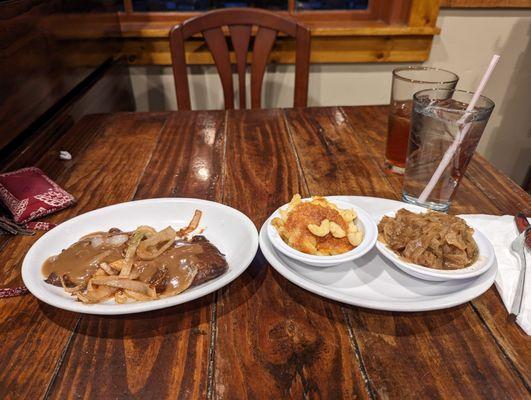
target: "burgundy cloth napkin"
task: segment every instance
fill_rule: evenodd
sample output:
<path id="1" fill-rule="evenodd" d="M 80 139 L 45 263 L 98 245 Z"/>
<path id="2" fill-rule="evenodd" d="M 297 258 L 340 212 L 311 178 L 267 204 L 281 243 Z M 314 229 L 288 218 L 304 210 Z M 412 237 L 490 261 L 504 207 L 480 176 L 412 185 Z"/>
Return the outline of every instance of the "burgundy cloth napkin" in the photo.
<path id="1" fill-rule="evenodd" d="M 63 209 L 75 203 L 75 198 L 70 194 L 64 190 L 48 177 L 38 168 L 33 167 L 21 169 L 11 172 L 0 174 L 0 199 L 12 214 L 13 220 L 19 224 L 23 224 L 27 222 Z"/>
<path id="2" fill-rule="evenodd" d="M 27 228 L 39 230 L 47 230 L 53 228 L 55 224 L 47 222 L 37 222 L 32 220 L 52 213 L 63 209 L 75 203 L 75 198 L 70 194 L 64 190 L 48 177 L 38 168 L 33 167 L 21 169 L 11 172 L 0 174 L 0 199 L 11 213 L 14 221 L 18 224 L 23 225 Z M 28 290 L 23 286 L 11 288 L 0 288 L 0 298 L 19 296 L 28 293 Z M 6 228 L 13 228 L 12 223 L 5 219 Z"/>

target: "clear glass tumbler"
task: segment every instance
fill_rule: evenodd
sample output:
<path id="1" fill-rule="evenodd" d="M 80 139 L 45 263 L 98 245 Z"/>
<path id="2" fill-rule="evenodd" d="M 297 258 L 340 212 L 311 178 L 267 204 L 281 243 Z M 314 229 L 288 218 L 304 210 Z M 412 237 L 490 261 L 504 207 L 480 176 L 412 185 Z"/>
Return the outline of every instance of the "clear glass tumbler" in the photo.
<path id="1" fill-rule="evenodd" d="M 473 93 L 460 90 L 432 89 L 416 92 L 413 98 L 413 108 L 407 155 L 403 189 L 403 201 L 440 211 L 447 212 L 456 190 L 480 139 L 494 107 L 494 102 L 485 96 L 480 96 L 473 110 L 466 112 L 467 107 L 473 97 Z M 425 199 L 419 199 L 444 157 L 448 162 L 447 166 L 443 169 L 439 179 L 435 182 L 430 195 Z M 452 149 L 459 142 L 455 152 Z"/>
<path id="2" fill-rule="evenodd" d="M 413 94 L 418 91 L 425 89 L 433 88 L 454 89 L 458 81 L 459 77 L 452 72 L 436 68 L 417 66 L 395 68 L 393 72 L 391 99 L 389 114 L 387 141 L 385 157 L 386 168 L 391 171 L 400 174 L 404 173 L 411 116 Z"/>

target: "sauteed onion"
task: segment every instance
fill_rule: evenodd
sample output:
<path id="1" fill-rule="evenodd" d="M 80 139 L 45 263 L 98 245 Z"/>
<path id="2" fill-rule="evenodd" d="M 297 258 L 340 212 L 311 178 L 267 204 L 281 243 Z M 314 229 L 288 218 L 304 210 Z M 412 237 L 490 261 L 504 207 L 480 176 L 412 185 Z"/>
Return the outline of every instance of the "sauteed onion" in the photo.
<path id="1" fill-rule="evenodd" d="M 394 217 L 384 216 L 378 226 L 380 240 L 406 261 L 418 264 L 427 267 L 436 269 L 449 270 L 465 268 L 469 266 L 477 260 L 479 253 L 478 247 L 473 237 L 474 230 L 466 224 L 464 220 L 458 217 L 433 211 L 421 214 L 414 213 L 405 209 L 399 209 Z"/>
<path id="2" fill-rule="evenodd" d="M 85 236 L 58 255 L 50 257 L 43 266 L 43 272 L 47 277 L 46 282 L 60 287 L 83 303 L 91 304 L 113 299 L 119 304 L 135 301 L 146 301 L 177 294 L 193 286 L 221 275 L 227 268 L 226 260 L 216 247 L 202 236 L 187 237 L 198 228 L 202 213 L 198 209 L 187 226 L 177 231 L 170 226 L 158 232 L 150 226 L 140 226 L 132 232 L 123 232 L 115 228 L 107 232 L 96 232 Z"/>

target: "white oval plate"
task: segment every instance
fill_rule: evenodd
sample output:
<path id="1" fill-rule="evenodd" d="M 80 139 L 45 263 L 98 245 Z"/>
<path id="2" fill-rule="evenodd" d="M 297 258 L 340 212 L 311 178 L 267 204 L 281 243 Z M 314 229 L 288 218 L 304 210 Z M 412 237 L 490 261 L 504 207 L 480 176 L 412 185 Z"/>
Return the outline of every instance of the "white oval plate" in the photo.
<path id="1" fill-rule="evenodd" d="M 405 272 L 420 279 L 435 281 L 455 280 L 472 278 L 482 274 L 488 270 L 494 262 L 495 258 L 494 250 L 491 243 L 478 229 L 474 229 L 473 237 L 477 244 L 479 251 L 479 255 L 478 260 L 468 267 L 455 270 L 443 270 L 425 267 L 417 264 L 408 262 L 402 259 L 384 243 L 378 240 L 376 244 L 377 249 L 388 259 L 394 263 L 399 268 Z M 410 211 L 418 213 L 424 213 L 428 211 L 424 208 L 412 205 L 403 206 Z M 385 213 L 386 216 L 394 216 L 395 212 Z M 381 219 L 382 218 L 378 218 L 378 223 Z"/>
<path id="2" fill-rule="evenodd" d="M 274 247 L 285 255 L 298 261 L 317 267 L 327 267 L 339 264 L 356 259 L 362 256 L 372 249 L 376 242 L 377 238 L 377 227 L 372 217 L 366 211 L 361 208 L 351 204 L 335 200 L 333 203 L 341 209 L 352 209 L 356 212 L 358 216 L 355 221 L 358 228 L 364 234 L 363 239 L 359 246 L 345 253 L 331 256 L 319 256 L 307 254 L 297 250 L 291 247 L 282 239 L 277 230 L 271 223 L 272 219 L 280 216 L 279 210 L 285 208 L 287 204 L 279 208 L 271 215 L 267 221 L 267 230 L 270 240 Z M 308 201 L 312 199 L 306 198 L 301 201 Z M 327 200 L 332 201 L 328 196 Z"/>
<path id="3" fill-rule="evenodd" d="M 382 257 L 375 248 L 361 258 L 341 265 L 324 269 L 311 267 L 291 259 L 276 251 L 269 240 L 265 223 L 260 232 L 260 247 L 266 259 L 280 274 L 293 283 L 309 291 L 330 299 L 352 305 L 381 310 L 411 312 L 443 309 L 465 303 L 479 296 L 491 287 L 494 281 L 497 269 L 496 262 L 483 274 L 471 279 L 439 282 L 433 282 L 417 279 L 399 270 L 388 260 Z M 376 220 L 381 215 L 404 207 L 404 203 L 386 199 L 356 196 L 334 196 L 329 199 L 348 202 L 364 209 Z"/>
<path id="4" fill-rule="evenodd" d="M 58 308 L 81 313 L 109 315 L 128 314 L 156 310 L 187 302 L 218 290 L 238 277 L 250 264 L 256 253 L 258 245 L 258 236 L 256 228 L 250 219 L 239 211 L 225 205 L 209 201 L 189 198 L 162 198 L 127 202 L 106 207 L 83 214 L 65 222 L 43 235 L 29 250 L 22 264 L 22 278 L 29 291 L 40 300 Z M 46 259 L 72 244 L 87 233 L 107 230 L 115 226 L 125 231 L 132 230 L 141 225 L 150 225 L 157 229 L 161 229 L 169 225 L 178 228 L 185 226 L 190 220 L 196 208 L 202 211 L 200 227 L 205 228 L 204 234 L 226 257 L 229 267 L 228 271 L 219 277 L 174 296 L 152 301 L 118 304 L 111 300 L 101 304 L 84 304 L 75 300 L 60 288 L 45 283 L 41 268 Z"/>

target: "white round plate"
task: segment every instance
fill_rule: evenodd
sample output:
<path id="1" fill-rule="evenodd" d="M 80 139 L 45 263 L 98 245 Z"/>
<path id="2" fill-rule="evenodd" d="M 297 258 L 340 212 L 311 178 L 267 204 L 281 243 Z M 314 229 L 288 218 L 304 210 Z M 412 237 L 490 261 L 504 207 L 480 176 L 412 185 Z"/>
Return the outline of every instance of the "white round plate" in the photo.
<path id="1" fill-rule="evenodd" d="M 361 258 L 341 265 L 324 269 L 312 267 L 291 259 L 276 251 L 269 240 L 265 223 L 260 232 L 260 245 L 262 252 L 268 261 L 280 274 L 293 283 L 307 290 L 327 298 L 349 304 L 379 310 L 412 312 L 442 309 L 465 303 L 477 297 L 490 288 L 494 281 L 497 269 L 496 261 L 485 273 L 470 279 L 439 282 L 433 282 L 417 279 L 399 270 L 388 260 L 382 257 L 375 247 Z M 352 196 L 334 196 L 329 199 L 347 202 L 365 209 L 375 219 L 383 214 L 401 209 L 405 204 L 397 201 L 370 197 Z"/>
<path id="2" fill-rule="evenodd" d="M 238 277 L 250 264 L 256 253 L 258 245 L 258 236 L 256 228 L 250 219 L 239 211 L 225 205 L 209 201 L 189 198 L 162 198 L 127 202 L 106 207 L 83 214 L 65 222 L 43 235 L 29 250 L 22 264 L 22 278 L 29 291 L 40 300 L 58 308 L 81 313 L 109 315 L 128 314 L 161 309 L 190 301 L 220 289 Z M 203 234 L 226 256 L 229 268 L 224 274 L 219 277 L 174 296 L 152 301 L 118 304 L 111 300 L 101 304 L 82 304 L 59 288 L 45 283 L 41 268 L 46 259 L 66 248 L 86 234 L 97 231 L 104 231 L 114 227 L 127 231 L 132 230 L 141 225 L 150 225 L 157 229 L 162 229 L 170 225 L 176 229 L 187 225 L 196 209 L 203 211 L 200 226 L 205 229 Z"/>
<path id="3" fill-rule="evenodd" d="M 418 264 L 408 262 L 402 259 L 384 243 L 378 240 L 376 244 L 377 249 L 388 259 L 394 263 L 399 268 L 405 272 L 417 278 L 432 281 L 440 281 L 466 279 L 472 278 L 482 274 L 488 270 L 495 261 L 494 249 L 489 241 L 479 230 L 475 229 L 473 237 L 477 244 L 479 251 L 479 257 L 473 264 L 466 268 L 454 270 L 443 270 L 425 267 Z M 412 205 L 402 206 L 412 212 L 421 213 L 425 213 L 427 209 Z M 386 216 L 394 216 L 395 212 L 385 213 Z M 378 218 L 378 223 L 381 219 L 382 218 Z"/>
<path id="4" fill-rule="evenodd" d="M 377 239 L 377 227 L 373 219 L 366 211 L 359 207 L 345 202 L 334 200 L 333 203 L 341 209 L 352 209 L 357 213 L 357 217 L 355 221 L 358 229 L 364 233 L 363 239 L 359 246 L 345 253 L 331 256 L 320 256 L 303 253 L 291 247 L 282 239 L 277 230 L 271 223 L 272 219 L 276 217 L 280 217 L 280 210 L 285 208 L 287 204 L 276 210 L 269 218 L 266 223 L 268 236 L 274 247 L 285 255 L 298 261 L 317 267 L 327 267 L 341 264 L 358 258 L 363 256 L 374 247 Z M 308 198 L 301 201 L 309 201 L 312 200 Z M 327 200 L 332 201 L 328 196 Z"/>

